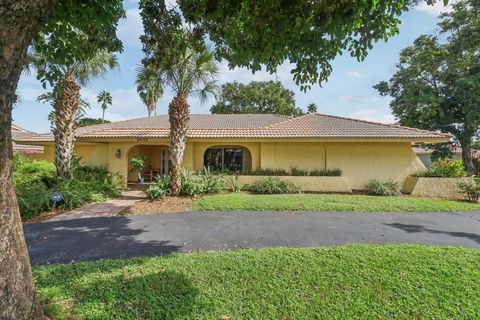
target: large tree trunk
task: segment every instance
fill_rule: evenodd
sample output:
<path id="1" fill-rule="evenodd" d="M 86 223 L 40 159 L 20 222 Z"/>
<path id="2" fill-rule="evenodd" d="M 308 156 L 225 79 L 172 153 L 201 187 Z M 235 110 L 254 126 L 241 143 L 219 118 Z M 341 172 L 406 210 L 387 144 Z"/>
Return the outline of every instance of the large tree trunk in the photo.
<path id="1" fill-rule="evenodd" d="M 19 211 L 12 179 L 12 155 L 13 157 L 11 134 L 12 106 L 16 98 L 15 93 L 28 47 L 33 37 L 39 30 L 56 2 L 55 0 L 6 0 L 0 2 L 0 319 L 13 319 L 17 320 L 46 318 L 36 298 L 34 284 Z"/>
<path id="2" fill-rule="evenodd" d="M 462 154 L 462 161 L 464 166 L 468 173 L 473 174 L 474 174 L 474 167 L 472 159 L 471 144 L 471 142 L 461 142 Z"/>
<path id="3" fill-rule="evenodd" d="M 169 149 L 169 154 L 171 165 L 170 169 L 171 189 L 173 195 L 179 195 L 181 188 L 181 172 L 186 140 L 186 135 L 189 118 L 189 106 L 186 97 L 180 95 L 175 97 L 169 105 L 169 118 L 170 126 Z"/>
<path id="4" fill-rule="evenodd" d="M 55 120 L 55 126 L 53 131 L 55 142 L 55 163 L 57 171 L 57 175 L 61 177 L 71 177 L 71 167 L 74 151 L 76 121 L 76 117 L 78 110 L 80 91 L 80 86 L 75 82 L 71 76 L 66 77 L 60 85 L 60 94 L 58 100 L 54 102 Z"/>

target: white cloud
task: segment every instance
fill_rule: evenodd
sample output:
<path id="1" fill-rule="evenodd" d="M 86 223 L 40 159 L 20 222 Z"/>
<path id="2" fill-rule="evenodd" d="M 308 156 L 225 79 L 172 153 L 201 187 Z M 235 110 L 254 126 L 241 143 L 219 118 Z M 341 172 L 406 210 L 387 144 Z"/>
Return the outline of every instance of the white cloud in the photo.
<path id="1" fill-rule="evenodd" d="M 112 96 L 112 105 L 107 108 L 105 117 L 110 120 L 123 120 L 135 117 L 141 117 L 146 116 L 146 108 L 139 98 L 135 86 L 126 89 L 120 88 L 112 90 L 110 92 Z M 86 116 L 88 117 L 97 118 L 102 116 L 102 110 L 97 102 L 97 97 L 99 91 L 95 91 L 87 88 L 81 90 L 82 98 L 88 101 L 91 107 L 92 108 L 86 110 Z"/>
<path id="2" fill-rule="evenodd" d="M 46 92 L 46 90 L 44 90 L 39 86 L 37 87 L 22 87 L 16 91 L 19 98 L 20 103 L 25 101 L 32 102 L 36 102 L 39 95 L 40 95 Z"/>
<path id="3" fill-rule="evenodd" d="M 368 97 L 345 96 L 344 96 L 340 96 L 339 95 L 338 100 L 345 103 L 367 104 L 369 104 L 374 103 L 380 100 L 380 98 L 374 96 Z"/>
<path id="4" fill-rule="evenodd" d="M 359 109 L 348 114 L 349 117 L 357 119 L 390 124 L 395 122 L 395 118 L 386 108 L 382 107 L 374 107 L 372 108 L 365 108 Z"/>
<path id="5" fill-rule="evenodd" d="M 254 73 L 246 68 L 241 68 L 237 67 L 233 69 L 229 69 L 228 65 L 226 61 L 222 61 L 219 65 L 219 83 L 222 84 L 227 82 L 231 82 L 236 81 L 242 83 L 248 83 L 252 81 L 279 81 L 283 83 L 287 87 L 293 84 L 293 76 L 289 71 L 294 68 L 294 65 L 290 63 L 285 63 L 279 66 L 276 73 L 271 74 L 264 70 L 258 71 Z"/>
<path id="6" fill-rule="evenodd" d="M 364 77 L 364 74 L 361 73 L 356 71 L 347 71 L 346 70 L 345 75 L 352 78 L 360 78 Z"/>
<path id="7" fill-rule="evenodd" d="M 139 38 L 143 33 L 143 26 L 142 21 L 140 15 L 140 9 L 128 9 L 126 12 L 126 18 L 120 21 L 117 32 L 119 38 L 125 46 L 129 46 L 139 48 L 141 48 L 141 42 Z"/>
<path id="8" fill-rule="evenodd" d="M 447 6 L 445 6 L 442 0 L 438 0 L 440 1 L 437 1 L 432 5 L 427 4 L 424 0 L 416 6 L 415 10 L 426 13 L 433 16 L 437 16 L 441 13 L 446 12 L 450 12 L 452 9 L 452 4 L 458 1 L 459 0 L 450 0 Z"/>

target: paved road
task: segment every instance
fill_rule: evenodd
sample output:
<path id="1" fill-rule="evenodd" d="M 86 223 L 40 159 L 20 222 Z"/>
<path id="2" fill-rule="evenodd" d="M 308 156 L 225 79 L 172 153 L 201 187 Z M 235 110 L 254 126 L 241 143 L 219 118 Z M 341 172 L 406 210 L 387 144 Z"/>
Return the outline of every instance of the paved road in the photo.
<path id="1" fill-rule="evenodd" d="M 75 220 L 48 222 L 24 226 L 31 259 L 34 264 L 61 263 L 84 260 L 166 254 L 174 252 L 183 252 L 205 250 L 217 250 L 284 246 L 299 247 L 334 244 L 355 243 L 413 243 L 433 245 L 446 245 L 470 247 L 480 247 L 480 213 L 445 214 L 405 213 L 331 213 L 307 212 L 294 214 L 282 212 L 200 212 L 198 213 L 184 213 L 88 218 Z"/>

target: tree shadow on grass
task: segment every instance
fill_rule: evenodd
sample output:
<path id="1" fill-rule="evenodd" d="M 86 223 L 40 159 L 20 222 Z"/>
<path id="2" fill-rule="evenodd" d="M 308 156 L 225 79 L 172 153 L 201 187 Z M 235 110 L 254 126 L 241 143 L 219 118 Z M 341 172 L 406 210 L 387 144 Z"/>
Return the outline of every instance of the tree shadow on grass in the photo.
<path id="1" fill-rule="evenodd" d="M 386 225 L 396 228 L 400 229 L 408 233 L 426 233 L 439 234 L 443 234 L 454 237 L 465 238 L 472 240 L 480 244 L 480 235 L 475 233 L 461 232 L 448 231 L 431 229 L 432 228 L 427 228 L 421 225 L 406 224 L 398 223 L 383 223 Z"/>
<path id="2" fill-rule="evenodd" d="M 27 243 L 32 264 L 41 264 L 62 263 L 117 258 L 162 255 L 180 251 L 181 247 L 169 244 L 169 241 L 160 241 L 146 240 L 149 231 L 142 228 L 135 228 L 130 225 L 131 220 L 127 217 L 106 217 L 90 218 L 62 221 L 44 222 L 44 223 L 24 225 L 25 236 Z"/>
<path id="3" fill-rule="evenodd" d="M 136 260 L 129 260 L 123 263 L 124 269 L 105 271 L 102 265 L 102 271 L 83 275 L 65 278 L 64 268 L 48 268 L 42 271 L 42 276 L 37 281 L 37 285 L 47 292 L 50 285 L 56 293 L 50 296 L 44 294 L 44 303 L 47 314 L 52 318 L 72 317 L 73 319 L 170 319 L 187 318 L 192 312 L 198 291 L 184 274 L 169 270 L 164 270 L 160 268 L 150 268 L 145 270 L 140 266 L 131 265 L 130 261 Z M 101 264 L 106 264 L 109 262 L 101 262 Z"/>

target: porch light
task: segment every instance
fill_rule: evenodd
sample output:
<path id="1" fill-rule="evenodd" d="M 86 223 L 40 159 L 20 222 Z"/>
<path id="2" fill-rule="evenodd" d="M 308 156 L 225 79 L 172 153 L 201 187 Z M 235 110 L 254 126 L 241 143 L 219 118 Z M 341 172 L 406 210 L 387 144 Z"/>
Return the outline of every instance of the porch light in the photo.
<path id="1" fill-rule="evenodd" d="M 116 153 L 115 154 L 116 159 L 117 158 L 121 158 L 121 149 L 117 149 Z"/>

